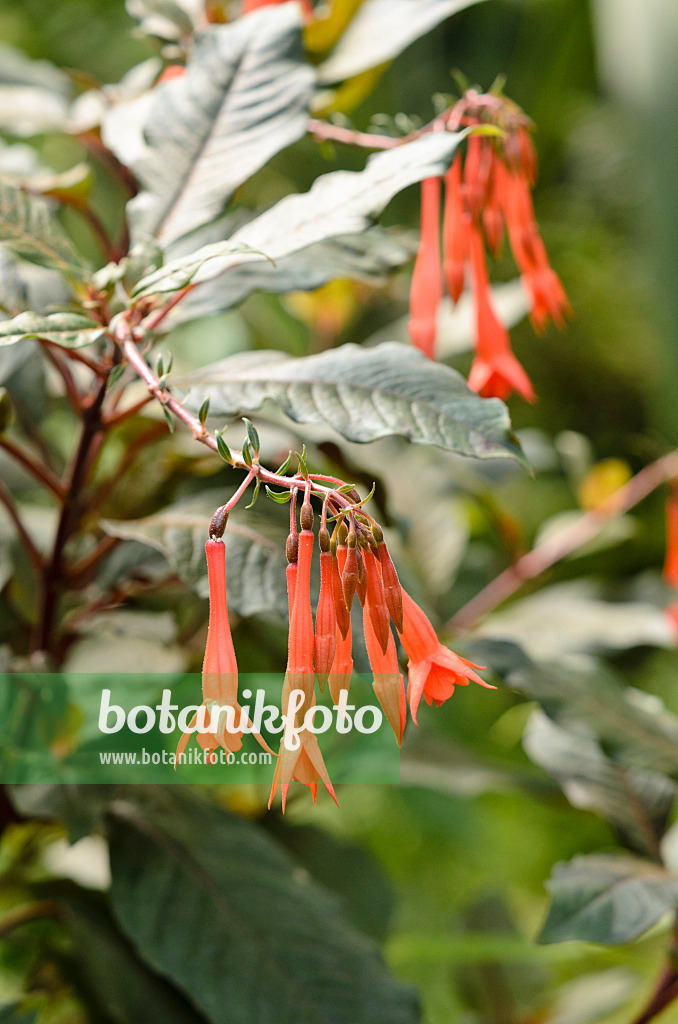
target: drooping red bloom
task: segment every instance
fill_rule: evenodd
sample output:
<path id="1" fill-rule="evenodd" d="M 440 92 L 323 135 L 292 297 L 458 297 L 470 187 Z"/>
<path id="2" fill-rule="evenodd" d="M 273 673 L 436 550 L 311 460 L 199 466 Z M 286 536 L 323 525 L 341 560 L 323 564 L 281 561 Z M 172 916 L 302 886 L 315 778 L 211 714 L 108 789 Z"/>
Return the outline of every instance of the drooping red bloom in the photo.
<path id="1" fill-rule="evenodd" d="M 498 196 L 504 212 L 513 255 L 521 271 L 525 288 L 532 301 L 530 316 L 535 330 L 542 332 L 550 318 L 560 329 L 565 325 L 565 316 L 572 312 L 567 296 L 557 275 L 550 266 L 548 255 L 535 218 L 529 183 L 524 175 L 513 172 L 508 168 L 502 167 L 498 170 Z"/>
<path id="2" fill-rule="evenodd" d="M 422 695 L 429 705 L 435 702 L 438 706 L 452 696 L 455 686 L 467 685 L 472 680 L 485 688 L 496 688 L 483 680 L 474 670 L 483 668 L 453 653 L 450 649 L 441 644 L 430 621 L 423 611 L 403 588 L 404 622 L 400 637 L 408 657 L 408 698 L 412 719 L 416 723 L 417 711 Z"/>
<path id="3" fill-rule="evenodd" d="M 446 283 L 447 291 L 453 302 L 457 302 L 464 290 L 465 278 L 465 265 L 467 254 L 467 237 L 469 218 L 465 211 L 462 195 L 462 171 L 461 156 L 457 155 L 445 176 L 445 202 L 443 218 L 443 248 L 444 258 L 443 267 Z"/>
<path id="4" fill-rule="evenodd" d="M 395 734 L 397 742 L 401 746 L 406 720 L 406 703 L 403 677 L 400 671 L 394 638 L 387 620 L 387 641 L 384 646 L 376 633 L 375 622 L 381 624 L 381 616 L 375 615 L 375 610 L 372 604 L 373 595 L 379 600 L 378 588 L 369 588 L 363 610 L 363 625 L 366 648 L 373 675 L 373 689 Z M 370 553 L 372 561 L 368 561 L 368 573 L 375 573 L 381 576 L 379 564 L 376 558 Z"/>
<path id="5" fill-rule="evenodd" d="M 410 291 L 410 310 L 409 331 L 413 344 L 430 358 L 434 358 L 437 313 L 442 294 L 440 239 L 440 214 L 441 178 L 426 178 L 421 184 L 421 215 L 420 244 L 414 267 Z"/>
<path id="6" fill-rule="evenodd" d="M 338 703 L 342 689 L 349 690 L 354 664 L 352 654 L 352 636 L 351 619 L 343 599 L 343 585 L 341 589 L 342 600 L 334 607 L 339 609 L 336 616 L 337 641 L 333 660 L 329 676 L 329 687 L 334 703 Z M 347 548 L 343 545 L 338 545 L 336 551 L 336 557 L 333 569 L 336 590 L 336 579 L 341 580 L 347 556 Z"/>
<path id="7" fill-rule="evenodd" d="M 663 575 L 666 582 L 671 587 L 678 588 L 678 488 L 669 495 L 666 504 L 666 548 Z"/>
<path id="8" fill-rule="evenodd" d="M 306 712 L 315 707 L 314 631 L 310 594 L 310 577 L 314 535 L 312 529 L 302 529 L 298 542 L 298 562 L 296 571 L 288 572 L 288 604 L 290 612 L 290 625 L 288 641 L 288 660 L 282 694 L 282 709 L 284 715 L 289 715 L 292 690 L 303 690 L 304 702 L 296 713 L 297 724 L 302 725 Z M 335 801 L 336 797 L 315 734 L 305 730 L 300 733 L 300 746 L 296 749 L 289 749 L 282 738 L 270 795 L 269 808 L 280 784 L 284 812 L 290 783 L 294 780 L 309 786 L 315 802 L 318 781 L 322 781 Z"/>
<path id="9" fill-rule="evenodd" d="M 470 251 L 473 281 L 473 295 L 476 319 L 476 352 L 469 377 L 469 387 L 483 396 L 505 399 L 515 390 L 530 402 L 536 399 L 530 380 L 512 351 L 508 332 L 498 318 L 493 304 L 483 241 L 479 231 L 475 228 L 470 231 Z"/>
<path id="10" fill-rule="evenodd" d="M 333 662 L 337 641 L 337 622 L 333 591 L 333 557 L 329 547 L 329 537 L 327 537 L 327 550 L 321 550 L 320 557 L 321 579 L 320 591 L 316 613 L 315 636 L 314 647 L 315 667 L 321 693 L 324 691 Z"/>
<path id="11" fill-rule="evenodd" d="M 231 633 L 227 606 L 225 546 L 222 540 L 210 539 L 205 544 L 208 573 L 209 595 L 209 618 L 207 639 L 203 663 L 202 680 L 203 705 L 210 711 L 216 706 L 234 710 L 232 725 L 242 723 L 242 710 L 238 702 L 238 668 Z M 227 752 L 238 752 L 242 746 L 244 728 L 233 731 L 226 728 L 229 717 L 227 712 L 221 712 L 216 732 L 207 729 L 196 731 L 195 736 L 204 751 L 212 751 L 219 745 Z M 184 752 L 193 733 L 186 731 L 180 739 L 177 748 L 176 766 L 180 754 Z M 254 733 L 256 739 L 267 752 L 272 752 L 266 742 L 258 733 Z M 190 729 L 194 730 L 197 720 L 197 714 L 190 723 Z M 247 718 L 247 725 L 252 726 Z"/>
<path id="12" fill-rule="evenodd" d="M 370 550 L 364 550 L 363 557 L 366 575 L 366 597 L 363 607 L 368 610 L 370 621 L 374 635 L 378 642 L 383 653 L 385 655 L 392 635 L 390 628 L 390 617 L 385 596 L 380 563 Z"/>

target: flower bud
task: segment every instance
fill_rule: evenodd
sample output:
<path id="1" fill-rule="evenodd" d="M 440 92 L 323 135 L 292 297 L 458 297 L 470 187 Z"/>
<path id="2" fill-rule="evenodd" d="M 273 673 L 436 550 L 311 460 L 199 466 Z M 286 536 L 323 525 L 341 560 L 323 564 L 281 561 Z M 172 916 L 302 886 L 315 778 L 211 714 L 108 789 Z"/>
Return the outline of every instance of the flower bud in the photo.
<path id="1" fill-rule="evenodd" d="M 356 540 L 355 530 L 353 528 L 347 537 L 347 550 L 346 559 L 342 574 L 342 582 L 347 608 L 350 610 L 359 580 L 359 569 L 357 557 Z"/>
<path id="2" fill-rule="evenodd" d="M 296 563 L 298 559 L 299 539 L 297 533 L 288 535 L 286 543 L 286 555 L 288 563 Z"/>
<path id="3" fill-rule="evenodd" d="M 210 523 L 209 532 L 210 539 L 218 539 L 222 537 L 227 524 L 229 513 L 224 505 L 216 510 Z"/>
<path id="4" fill-rule="evenodd" d="M 315 667 L 321 693 L 324 692 L 325 687 L 334 657 L 337 643 L 337 621 L 335 611 L 332 574 L 333 570 L 333 558 L 330 550 L 323 550 L 320 555 L 321 577 L 320 593 L 316 613 L 314 647 Z M 326 530 L 327 542 L 329 549 L 329 536 Z"/>
<path id="5" fill-rule="evenodd" d="M 301 509 L 300 516 L 300 524 L 302 530 L 310 531 L 313 529 L 314 519 L 314 514 L 310 502 L 304 502 Z"/>
<path id="6" fill-rule="evenodd" d="M 381 566 L 381 571 L 385 600 L 389 613 L 398 630 L 402 632 L 403 624 L 403 610 L 402 591 L 397 574 L 386 545 L 383 541 L 378 545 L 379 549 L 378 555 Z"/>

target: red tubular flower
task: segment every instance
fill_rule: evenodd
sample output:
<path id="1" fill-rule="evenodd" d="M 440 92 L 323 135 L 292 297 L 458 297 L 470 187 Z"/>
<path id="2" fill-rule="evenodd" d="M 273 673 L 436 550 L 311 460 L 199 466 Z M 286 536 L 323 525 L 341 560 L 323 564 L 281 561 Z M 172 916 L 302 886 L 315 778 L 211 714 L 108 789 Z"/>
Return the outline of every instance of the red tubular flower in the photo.
<path id="1" fill-rule="evenodd" d="M 476 352 L 468 382 L 470 388 L 485 397 L 497 397 L 504 399 L 514 390 L 531 402 L 536 399 L 530 380 L 512 351 L 508 333 L 497 317 L 493 307 L 483 241 L 479 231 L 475 229 L 470 232 L 471 263 L 473 275 L 473 294 L 476 313 L 477 331 Z"/>
<path id="2" fill-rule="evenodd" d="M 364 609 L 368 610 L 370 621 L 374 635 L 380 646 L 382 653 L 386 654 L 392 636 L 389 623 L 390 617 L 386 601 L 379 562 L 371 551 L 363 550 L 363 557 L 367 579 L 366 592 L 366 599 L 364 603 Z"/>
<path id="3" fill-rule="evenodd" d="M 564 326 L 565 316 L 572 312 L 567 296 L 558 277 L 551 267 L 546 249 L 537 225 L 528 180 L 523 176 L 503 168 L 499 171 L 501 183 L 499 193 L 505 216 L 512 252 L 522 274 L 525 287 L 532 300 L 530 316 L 534 327 L 539 332 L 543 331 L 550 318 L 560 329 Z"/>
<path id="4" fill-rule="evenodd" d="M 678 490 L 674 490 L 667 499 L 666 508 L 666 549 L 663 575 L 666 582 L 671 587 L 678 588 Z"/>
<path id="5" fill-rule="evenodd" d="M 467 685 L 471 679 L 485 688 L 495 688 L 478 676 L 474 670 L 483 668 L 455 654 L 439 641 L 431 623 L 423 611 L 403 588 L 404 625 L 400 634 L 402 643 L 408 656 L 408 697 L 412 718 L 415 724 L 418 706 L 423 695 L 429 705 L 434 701 L 439 706 L 453 694 L 455 685 Z"/>
<path id="6" fill-rule="evenodd" d="M 353 599 L 359 582 L 359 569 L 357 557 L 357 542 L 355 529 L 353 526 L 348 537 L 347 545 L 344 549 L 345 553 L 341 567 L 342 582 L 346 604 L 349 613 L 352 606 Z"/>
<path id="7" fill-rule="evenodd" d="M 421 183 L 421 221 L 420 244 L 413 272 L 410 293 L 410 311 L 409 330 L 413 344 L 430 358 L 434 358 L 437 311 L 442 295 L 440 238 L 440 212 L 441 178 L 427 178 Z"/>
<path id="8" fill-rule="evenodd" d="M 373 675 L 373 689 L 395 734 L 397 742 L 401 745 L 406 719 L 406 703 L 403 677 L 400 671 L 395 643 L 389 627 L 387 647 L 384 651 L 373 627 L 373 617 L 369 592 L 363 611 L 363 624 L 366 647 Z M 376 572 L 380 571 L 375 563 Z"/>
<path id="9" fill-rule="evenodd" d="M 467 253 L 467 233 L 468 229 L 462 195 L 462 173 L 461 156 L 457 155 L 445 176 L 445 201 L 443 219 L 443 248 L 444 258 L 443 267 L 448 294 L 455 304 L 458 301 L 464 289 L 465 277 L 465 264 Z"/>
<path id="10" fill-rule="evenodd" d="M 350 613 L 346 601 L 343 586 L 341 564 L 338 555 L 339 550 L 343 550 L 345 559 L 346 551 L 346 547 L 337 547 L 337 554 L 333 555 L 332 564 L 332 588 L 336 621 L 341 637 L 345 639 L 350 629 Z"/>
<path id="11" fill-rule="evenodd" d="M 342 630 L 338 615 L 337 618 L 337 642 L 334 656 L 329 676 L 329 689 L 335 704 L 339 701 L 341 689 L 349 690 L 353 670 L 351 618 L 344 600 L 342 608 L 346 608 L 346 631 Z M 341 580 L 347 557 L 347 547 L 340 544 L 337 548 L 337 554 L 333 571 Z"/>
<path id="12" fill-rule="evenodd" d="M 225 546 L 222 540 L 210 539 L 205 544 L 208 573 L 209 595 L 209 616 L 208 631 L 203 664 L 202 681 L 203 705 L 209 709 L 216 705 L 234 709 L 234 721 L 242 722 L 242 710 L 238 702 L 238 668 L 229 624 L 226 587 Z M 210 751 L 220 746 L 228 752 L 235 752 L 241 749 L 244 729 L 233 732 L 226 730 L 227 715 L 221 714 L 216 733 L 205 729 L 194 734 L 203 750 Z M 193 733 L 186 731 L 180 739 L 177 748 L 176 768 L 179 755 L 184 752 Z M 265 750 L 272 753 L 260 734 L 254 733 L 256 739 Z M 190 724 L 191 731 L 195 726 L 198 716 L 194 716 Z"/>
<path id="13" fill-rule="evenodd" d="M 290 628 L 288 642 L 288 660 L 282 695 L 282 709 L 286 716 L 289 712 L 292 690 L 303 690 L 305 700 L 297 713 L 297 725 L 301 724 L 307 711 L 315 705 L 314 643 L 314 633 L 310 594 L 310 577 L 314 535 L 312 529 L 302 529 L 298 543 L 298 560 L 295 571 L 292 565 L 288 566 L 288 603 L 290 610 Z M 284 812 L 290 783 L 295 780 L 309 786 L 315 802 L 318 781 L 322 781 L 336 802 L 336 798 L 315 734 L 303 730 L 300 734 L 300 746 L 294 750 L 287 749 L 282 738 L 269 801 L 269 808 L 280 784 Z"/>
<path id="14" fill-rule="evenodd" d="M 315 666 L 321 693 L 323 693 L 333 661 L 337 643 L 337 623 L 333 591 L 333 557 L 329 548 L 320 552 L 321 583 L 316 615 L 315 638 L 314 644 Z M 329 546 L 329 536 L 327 542 Z"/>

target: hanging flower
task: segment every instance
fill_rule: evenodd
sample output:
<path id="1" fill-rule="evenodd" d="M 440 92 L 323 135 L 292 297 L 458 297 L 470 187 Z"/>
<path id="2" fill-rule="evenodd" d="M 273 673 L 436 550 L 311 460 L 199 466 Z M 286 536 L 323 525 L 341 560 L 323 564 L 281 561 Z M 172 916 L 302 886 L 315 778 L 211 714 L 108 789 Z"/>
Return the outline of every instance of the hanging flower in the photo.
<path id="1" fill-rule="evenodd" d="M 430 358 L 434 358 L 437 313 L 442 294 L 440 239 L 440 212 L 441 178 L 426 178 L 421 184 L 421 228 L 420 243 L 413 272 L 410 293 L 410 311 L 409 330 L 413 344 Z"/>
<path id="2" fill-rule="evenodd" d="M 476 352 L 469 377 L 469 387 L 485 397 L 496 397 L 504 399 L 515 390 L 530 402 L 536 399 L 530 380 L 511 349 L 508 333 L 499 320 L 494 309 L 482 238 L 478 230 L 470 230 L 470 250 L 473 279 L 473 294 L 476 317 Z"/>
<path id="3" fill-rule="evenodd" d="M 246 717 L 243 722 L 243 713 L 238 701 L 238 668 L 229 623 L 226 588 L 225 544 L 220 539 L 209 539 L 205 545 L 208 573 L 209 599 L 209 616 L 208 631 L 202 671 L 202 687 L 203 705 L 210 714 L 218 707 L 227 710 L 220 712 L 216 732 L 207 728 L 198 730 L 195 735 L 202 749 L 209 753 L 219 746 L 228 753 L 240 751 L 246 724 L 251 730 L 251 722 Z M 181 754 L 185 751 L 199 718 L 196 714 L 190 722 L 190 731 L 184 732 L 178 743 L 175 762 L 175 769 Z M 266 742 L 257 732 L 254 736 L 266 752 L 272 753 Z M 236 722 L 240 727 L 233 732 Z"/>
<path id="4" fill-rule="evenodd" d="M 288 573 L 288 604 L 290 615 L 290 624 L 288 642 L 288 660 L 282 695 L 282 709 L 285 716 L 291 714 L 292 691 L 301 690 L 304 696 L 302 704 L 296 712 L 296 724 L 301 726 L 307 712 L 315 706 L 314 629 L 310 593 L 311 562 L 314 541 L 312 508 L 306 501 L 301 510 L 301 532 L 298 539 L 298 563 L 296 569 Z M 284 812 L 290 783 L 295 780 L 309 787 L 315 802 L 318 781 L 322 781 L 335 801 L 336 797 L 315 734 L 305 730 L 299 733 L 300 744 L 296 749 L 290 749 L 282 738 L 269 800 L 269 808 L 280 785 Z"/>
<path id="5" fill-rule="evenodd" d="M 486 688 L 495 689 L 473 670 L 483 668 L 455 654 L 439 641 L 433 627 L 425 613 L 403 589 L 404 622 L 400 637 L 408 657 L 408 699 L 413 722 L 417 722 L 417 712 L 422 694 L 429 705 L 434 702 L 439 706 L 453 694 L 455 686 L 467 685 L 471 680 Z"/>

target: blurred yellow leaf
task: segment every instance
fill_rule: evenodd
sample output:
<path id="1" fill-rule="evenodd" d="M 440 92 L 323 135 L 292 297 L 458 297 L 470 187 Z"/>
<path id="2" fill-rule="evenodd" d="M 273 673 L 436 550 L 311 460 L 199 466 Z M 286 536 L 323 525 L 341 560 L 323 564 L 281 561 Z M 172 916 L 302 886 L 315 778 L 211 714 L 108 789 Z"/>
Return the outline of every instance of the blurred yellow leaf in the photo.
<path id="1" fill-rule="evenodd" d="M 304 28 L 304 41 L 306 48 L 310 53 L 323 54 L 329 51 L 336 43 L 350 22 L 363 0 L 333 0 L 323 7 L 327 14 L 318 16 Z"/>
<path id="2" fill-rule="evenodd" d="M 318 105 L 314 107 L 313 113 L 318 116 L 325 116 L 331 113 L 350 113 L 370 94 L 385 70 L 389 66 L 388 62 L 365 71 L 346 81 L 335 90 L 328 90 L 319 94 L 319 100 Z"/>
<path id="3" fill-rule="evenodd" d="M 346 279 L 338 279 L 330 282 L 312 292 L 293 292 L 286 298 L 286 303 L 291 312 L 325 339 L 332 340 L 350 321 L 360 304 L 360 284 Z"/>
<path id="4" fill-rule="evenodd" d="M 598 508 L 613 494 L 631 478 L 632 474 L 630 467 L 624 460 L 613 458 L 600 461 L 592 467 L 583 479 L 578 488 L 578 499 L 581 507 L 587 511 L 592 511 Z"/>

